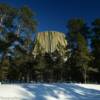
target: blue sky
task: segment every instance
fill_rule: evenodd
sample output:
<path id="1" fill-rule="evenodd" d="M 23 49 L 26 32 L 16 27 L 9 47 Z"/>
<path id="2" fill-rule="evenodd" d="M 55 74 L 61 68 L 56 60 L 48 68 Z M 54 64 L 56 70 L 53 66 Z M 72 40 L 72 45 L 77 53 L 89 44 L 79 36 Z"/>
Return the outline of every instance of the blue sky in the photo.
<path id="1" fill-rule="evenodd" d="M 58 31 L 65 32 L 67 31 L 66 26 L 67 21 L 72 18 L 82 18 L 89 24 L 96 18 L 100 18 L 100 0 L 0 0 L 0 3 L 6 3 L 12 6 L 20 8 L 18 7 L 20 7 L 24 5 L 25 5 L 29 6 L 32 10 L 36 12 L 36 18 L 38 22 L 37 32 L 38 31 L 42 31 L 53 30 Z"/>

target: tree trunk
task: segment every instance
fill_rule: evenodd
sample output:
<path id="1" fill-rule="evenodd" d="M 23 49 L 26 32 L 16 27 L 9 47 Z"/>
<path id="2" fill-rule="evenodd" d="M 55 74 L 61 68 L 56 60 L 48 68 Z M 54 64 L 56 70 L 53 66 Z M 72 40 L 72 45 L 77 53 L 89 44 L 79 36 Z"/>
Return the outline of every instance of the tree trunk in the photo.
<path id="1" fill-rule="evenodd" d="M 86 85 L 87 81 L 87 70 L 84 66 L 84 68 L 83 71 L 84 69 L 83 74 L 84 82 Z"/>

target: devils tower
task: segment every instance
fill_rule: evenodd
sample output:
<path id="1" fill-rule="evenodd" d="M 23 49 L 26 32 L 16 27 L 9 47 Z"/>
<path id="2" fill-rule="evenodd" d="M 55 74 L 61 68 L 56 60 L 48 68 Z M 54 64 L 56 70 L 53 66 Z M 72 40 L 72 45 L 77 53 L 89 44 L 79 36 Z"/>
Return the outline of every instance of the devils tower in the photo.
<path id="1" fill-rule="evenodd" d="M 48 31 L 44 32 L 40 32 L 36 35 L 35 40 L 35 44 L 33 49 L 33 53 L 32 51 L 33 55 L 37 56 L 35 55 L 38 55 L 40 53 L 44 54 L 45 53 L 51 53 L 55 51 L 59 52 L 61 55 L 64 55 L 66 51 L 67 41 L 65 37 L 65 34 L 60 32 L 52 31 Z"/>

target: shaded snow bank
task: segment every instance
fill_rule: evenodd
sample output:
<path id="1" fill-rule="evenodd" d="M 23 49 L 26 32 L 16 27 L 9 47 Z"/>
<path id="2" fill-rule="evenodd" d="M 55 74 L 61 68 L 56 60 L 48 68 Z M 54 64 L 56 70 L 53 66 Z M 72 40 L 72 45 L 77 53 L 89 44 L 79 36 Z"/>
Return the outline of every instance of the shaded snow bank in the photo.
<path id="1" fill-rule="evenodd" d="M 54 83 L 56 84 L 11 84 L 13 85 L 8 84 L 0 85 L 0 100 L 100 100 L 100 85 L 88 84 L 73 84 L 61 83 L 63 84 L 57 83 L 58 84 Z"/>

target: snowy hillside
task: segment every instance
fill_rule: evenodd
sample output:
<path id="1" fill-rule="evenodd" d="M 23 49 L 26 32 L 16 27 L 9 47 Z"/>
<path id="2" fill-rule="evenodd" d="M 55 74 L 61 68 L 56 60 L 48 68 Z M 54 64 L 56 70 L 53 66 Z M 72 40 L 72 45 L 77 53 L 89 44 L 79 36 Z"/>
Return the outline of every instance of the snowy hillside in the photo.
<path id="1" fill-rule="evenodd" d="M 58 83 L 56 84 L 16 84 L 8 85 L 10 84 L 6 85 L 0 85 L 0 100 L 100 100 L 100 85 L 86 84 L 70 84 L 64 83 L 62 84 Z"/>

